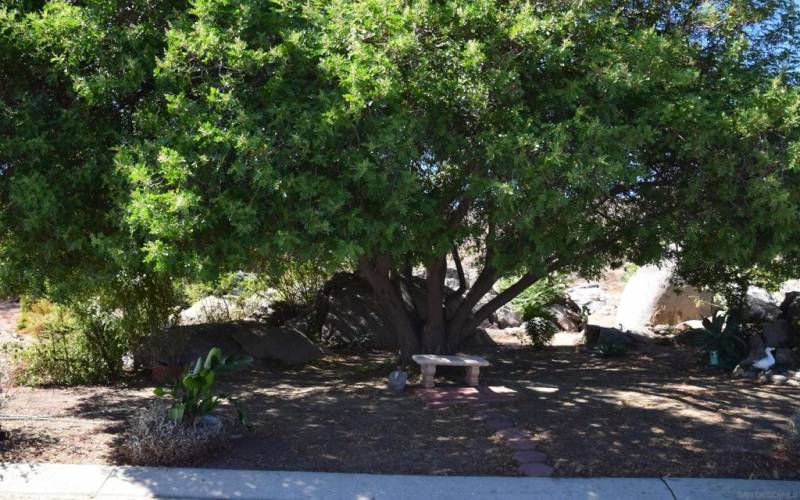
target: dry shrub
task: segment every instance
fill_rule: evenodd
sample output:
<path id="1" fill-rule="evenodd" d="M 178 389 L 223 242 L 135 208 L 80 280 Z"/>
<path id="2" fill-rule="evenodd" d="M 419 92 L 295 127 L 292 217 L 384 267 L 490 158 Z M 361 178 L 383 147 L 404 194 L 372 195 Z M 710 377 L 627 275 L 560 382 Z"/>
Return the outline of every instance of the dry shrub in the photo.
<path id="1" fill-rule="evenodd" d="M 133 465 L 181 465 L 190 464 L 224 446 L 228 437 L 225 430 L 217 431 L 200 426 L 182 424 L 171 421 L 167 416 L 167 408 L 161 404 L 155 404 L 136 415 L 131 421 L 130 426 L 123 438 L 121 452 L 126 461 Z"/>

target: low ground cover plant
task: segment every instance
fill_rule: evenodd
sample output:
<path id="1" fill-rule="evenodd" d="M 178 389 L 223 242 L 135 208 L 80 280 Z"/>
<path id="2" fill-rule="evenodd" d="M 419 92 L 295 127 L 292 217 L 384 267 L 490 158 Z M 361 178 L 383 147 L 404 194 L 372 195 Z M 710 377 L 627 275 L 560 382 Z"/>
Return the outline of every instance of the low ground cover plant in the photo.
<path id="1" fill-rule="evenodd" d="M 219 375 L 235 372 L 251 366 L 253 359 L 246 356 L 225 356 L 219 348 L 212 348 L 205 357 L 198 358 L 194 364 L 186 368 L 179 378 L 166 388 L 160 387 L 154 391 L 161 400 L 134 416 L 124 437 L 121 452 L 128 463 L 140 465 L 168 465 L 189 464 L 226 445 L 229 435 L 244 425 L 244 413 L 239 403 L 233 397 L 215 391 L 215 383 Z M 238 415 L 236 420 L 218 418 L 210 414 L 224 401 L 229 401 Z"/>
<path id="2" fill-rule="evenodd" d="M 244 415 L 237 401 L 229 395 L 215 392 L 214 384 L 217 376 L 242 370 L 252 365 L 253 358 L 246 356 L 225 356 L 219 348 L 212 348 L 205 358 L 199 357 L 192 367 L 187 367 L 181 375 L 171 386 L 155 388 L 155 394 L 160 397 L 168 397 L 171 401 L 168 411 L 168 417 L 176 423 L 193 424 L 197 418 L 208 415 L 222 402 L 226 400 L 232 404 L 236 410 L 240 420 L 244 421 Z"/>

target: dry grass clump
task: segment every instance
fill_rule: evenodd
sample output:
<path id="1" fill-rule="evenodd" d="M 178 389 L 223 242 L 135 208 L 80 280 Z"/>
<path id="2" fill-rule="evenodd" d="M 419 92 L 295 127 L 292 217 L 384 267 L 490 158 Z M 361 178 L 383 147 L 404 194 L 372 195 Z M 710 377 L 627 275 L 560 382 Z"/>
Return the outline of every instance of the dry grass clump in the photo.
<path id="1" fill-rule="evenodd" d="M 190 464 L 224 446 L 227 441 L 227 434 L 223 427 L 219 429 L 209 428 L 208 426 L 188 425 L 171 421 L 167 416 L 167 409 L 162 404 L 155 404 L 132 418 L 129 429 L 124 435 L 120 452 L 127 462 L 133 465 L 181 465 Z"/>

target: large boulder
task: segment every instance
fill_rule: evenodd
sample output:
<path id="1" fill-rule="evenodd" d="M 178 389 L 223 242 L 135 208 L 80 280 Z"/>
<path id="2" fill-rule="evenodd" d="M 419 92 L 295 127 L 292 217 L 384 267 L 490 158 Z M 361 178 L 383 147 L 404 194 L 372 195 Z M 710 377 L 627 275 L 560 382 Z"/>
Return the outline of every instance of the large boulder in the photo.
<path id="1" fill-rule="evenodd" d="M 219 347 L 225 355 L 240 354 L 248 354 L 256 359 L 277 361 L 287 364 L 303 364 L 317 359 L 322 355 L 322 351 L 300 332 L 292 329 L 271 327 L 259 322 L 246 321 L 212 324 L 190 325 L 174 327 L 161 334 L 169 337 L 171 345 L 169 346 L 174 352 L 171 359 L 158 359 L 157 353 L 148 363 L 158 362 L 170 364 L 185 364 L 193 362 L 199 357 L 204 357 L 212 347 Z M 164 341 L 160 337 L 156 342 Z"/>
<path id="2" fill-rule="evenodd" d="M 785 347 L 789 346 L 792 339 L 792 330 L 788 321 L 784 319 L 779 319 L 764 325 L 763 329 L 765 345 L 769 347 Z"/>
<path id="3" fill-rule="evenodd" d="M 617 311 L 616 322 L 622 329 L 640 332 L 648 331 L 652 326 L 661 324 L 676 325 L 684 321 L 701 319 L 711 315 L 714 311 L 712 304 L 713 294 L 689 286 L 678 288 L 673 285 L 674 263 L 664 262 L 660 266 L 648 265 L 640 267 L 628 281 L 622 293 Z"/>
<path id="4" fill-rule="evenodd" d="M 794 354 L 791 348 L 786 347 L 782 347 L 776 349 L 773 353 L 777 365 L 782 368 L 791 368 L 796 366 L 796 362 Z"/>
<path id="5" fill-rule="evenodd" d="M 779 306 L 773 297 L 769 292 L 762 288 L 752 286 L 748 288 L 746 300 L 746 307 L 742 319 L 746 322 L 767 322 L 775 320 L 778 316 L 780 312 Z"/>
<path id="6" fill-rule="evenodd" d="M 253 295 L 245 298 L 241 297 L 220 297 L 211 295 L 201 299 L 180 313 L 179 318 L 179 325 L 193 325 L 219 323 L 253 318 L 269 310 L 270 302 L 267 298 L 257 295 Z"/>
<path id="7" fill-rule="evenodd" d="M 221 297 L 217 297 L 212 295 L 201 299 L 186 309 L 180 312 L 179 323 L 183 325 L 194 325 L 224 322 L 239 318 L 234 318 L 231 313 L 235 308 L 233 302 L 227 299 Z"/>
<path id="8" fill-rule="evenodd" d="M 151 355 L 151 359 L 145 361 L 145 364 L 164 364 L 169 365 L 178 364 L 183 365 L 195 362 L 197 358 L 206 356 L 210 349 L 217 347 L 221 349 L 225 355 L 243 354 L 241 346 L 231 338 L 231 328 L 229 323 L 209 324 L 205 324 L 179 326 L 171 328 L 164 332 L 158 334 L 157 338 L 147 341 L 154 346 L 148 346 L 148 351 Z"/>
<path id="9" fill-rule="evenodd" d="M 578 332 L 582 330 L 584 326 L 584 322 L 580 307 L 570 298 L 566 297 L 561 301 L 557 303 L 549 305 L 546 309 L 552 314 L 556 324 L 561 331 Z"/>
<path id="10" fill-rule="evenodd" d="M 521 315 L 516 312 L 508 303 L 498 309 L 489 319 L 489 324 L 494 327 L 502 329 L 519 327 L 522 324 Z"/>
<path id="11" fill-rule="evenodd" d="M 800 335 L 800 291 L 791 291 L 785 295 L 780 306 L 779 307 L 780 313 L 779 317 L 788 321 L 794 335 Z"/>
<path id="12" fill-rule="evenodd" d="M 247 322 L 237 323 L 237 328 L 231 331 L 231 337 L 240 345 L 243 352 L 257 359 L 266 359 L 279 361 L 286 364 L 304 364 L 322 357 L 322 351 L 302 333 L 297 330 L 286 328 L 265 326 L 259 323 Z"/>
<path id="13" fill-rule="evenodd" d="M 466 349 L 494 347 L 497 344 L 492 338 L 486 330 L 482 328 L 477 328 L 473 334 L 463 341 L 461 347 Z"/>
<path id="14" fill-rule="evenodd" d="M 639 337 L 631 332 L 627 332 L 614 328 L 605 327 L 591 324 L 587 324 L 583 331 L 583 343 L 588 346 L 592 346 L 598 344 L 620 344 L 630 346 L 638 341 Z"/>
<path id="15" fill-rule="evenodd" d="M 397 339 L 391 326 L 384 316 L 379 305 L 375 300 L 369 284 L 354 275 L 341 274 L 337 276 L 326 285 L 324 292 L 327 308 L 320 333 L 321 342 L 333 347 L 345 347 L 349 346 L 364 347 L 370 346 L 379 349 L 394 350 L 398 348 Z"/>

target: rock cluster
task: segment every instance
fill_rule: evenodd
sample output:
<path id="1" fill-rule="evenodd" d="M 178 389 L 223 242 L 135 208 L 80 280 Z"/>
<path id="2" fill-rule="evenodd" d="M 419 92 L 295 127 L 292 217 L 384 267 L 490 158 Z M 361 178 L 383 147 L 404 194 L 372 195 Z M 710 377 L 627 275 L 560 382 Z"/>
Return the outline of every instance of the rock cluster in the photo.
<path id="1" fill-rule="evenodd" d="M 748 318 L 757 317 L 762 320 L 767 320 L 760 334 L 750 336 L 749 341 L 749 354 L 740 364 L 743 373 L 752 366 L 755 361 L 766 357 L 766 347 L 774 347 L 775 366 L 780 369 L 794 367 L 797 363 L 796 355 L 793 348 L 799 344 L 800 336 L 800 292 L 789 292 L 785 296 L 780 306 L 773 304 L 777 312 L 774 316 L 772 308 L 767 306 L 760 302 L 754 302 L 755 308 L 748 308 Z M 749 299 L 748 305 L 752 304 Z"/>

